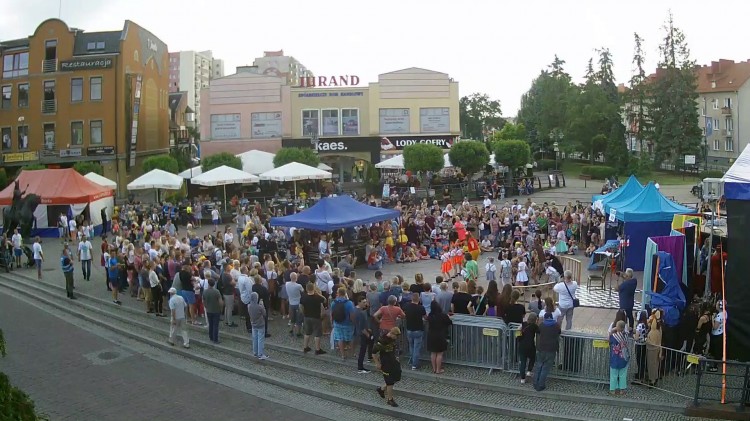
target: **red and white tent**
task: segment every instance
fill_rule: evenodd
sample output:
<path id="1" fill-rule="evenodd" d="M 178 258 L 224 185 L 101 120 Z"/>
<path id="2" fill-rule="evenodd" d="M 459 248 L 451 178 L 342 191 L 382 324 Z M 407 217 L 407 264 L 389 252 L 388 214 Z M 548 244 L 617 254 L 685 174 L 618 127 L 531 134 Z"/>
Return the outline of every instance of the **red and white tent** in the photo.
<path id="1" fill-rule="evenodd" d="M 102 186 L 88 179 L 73 169 L 47 169 L 43 170 L 21 171 L 17 178 L 19 182 L 20 189 L 28 194 L 34 193 L 42 198 L 41 205 L 35 210 L 36 227 L 40 232 L 49 229 L 56 229 L 60 212 L 74 217 L 86 211 L 88 206 L 87 218 L 97 229 L 97 233 L 102 227 L 101 210 L 107 207 L 107 215 L 111 218 L 114 203 L 113 190 Z M 13 182 L 0 192 L 0 208 L 11 205 L 14 187 Z"/>

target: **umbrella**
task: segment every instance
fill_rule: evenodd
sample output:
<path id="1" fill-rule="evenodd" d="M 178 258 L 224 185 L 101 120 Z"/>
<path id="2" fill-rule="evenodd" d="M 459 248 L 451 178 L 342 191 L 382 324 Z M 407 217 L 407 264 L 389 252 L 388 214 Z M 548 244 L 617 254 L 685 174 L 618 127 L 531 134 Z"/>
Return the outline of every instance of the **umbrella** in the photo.
<path id="1" fill-rule="evenodd" d="M 193 178 L 191 183 L 206 186 L 223 186 L 224 196 L 224 207 L 226 212 L 226 185 L 231 184 L 236 184 L 257 183 L 261 179 L 254 175 L 237 169 L 222 165 Z"/>
<path id="2" fill-rule="evenodd" d="M 294 197 L 297 197 L 296 181 L 301 180 L 308 180 L 331 179 L 332 175 L 331 173 L 311 166 L 295 162 L 291 162 L 275 169 L 260 174 L 260 180 L 267 180 L 278 181 L 282 182 L 289 181 L 294 181 Z"/>

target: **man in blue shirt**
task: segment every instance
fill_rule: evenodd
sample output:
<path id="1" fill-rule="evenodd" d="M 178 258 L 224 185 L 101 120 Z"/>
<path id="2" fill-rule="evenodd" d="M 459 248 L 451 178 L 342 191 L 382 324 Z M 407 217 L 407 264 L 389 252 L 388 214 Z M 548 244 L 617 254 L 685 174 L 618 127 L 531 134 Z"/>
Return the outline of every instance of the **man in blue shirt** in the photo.
<path id="1" fill-rule="evenodd" d="M 353 338 L 355 315 L 355 307 L 353 303 L 347 299 L 346 293 L 346 289 L 340 288 L 337 292 L 337 297 L 331 305 L 331 317 L 333 324 L 333 331 L 334 341 L 336 342 L 342 359 L 346 359 L 346 351 L 349 347 Z"/>
<path id="2" fill-rule="evenodd" d="M 618 282 L 619 308 L 625 310 L 630 328 L 632 332 L 634 325 L 634 317 L 633 312 L 635 300 L 635 294 L 637 287 L 637 280 L 633 275 L 633 268 L 627 268 L 624 273 L 618 273 Z"/>
<path id="3" fill-rule="evenodd" d="M 62 254 L 61 259 L 61 266 L 65 279 L 66 290 L 66 294 L 69 299 L 76 299 L 73 294 L 74 282 L 73 274 L 74 270 L 73 263 L 72 259 L 70 257 L 70 253 L 67 247 L 65 247 Z"/>
<path id="4" fill-rule="evenodd" d="M 108 267 L 109 280 L 114 304 L 121 305 L 121 303 L 118 299 L 118 295 L 120 287 L 121 287 L 120 282 L 119 274 L 121 267 L 121 265 L 117 257 L 118 253 L 116 249 L 112 249 L 111 255 Z"/>

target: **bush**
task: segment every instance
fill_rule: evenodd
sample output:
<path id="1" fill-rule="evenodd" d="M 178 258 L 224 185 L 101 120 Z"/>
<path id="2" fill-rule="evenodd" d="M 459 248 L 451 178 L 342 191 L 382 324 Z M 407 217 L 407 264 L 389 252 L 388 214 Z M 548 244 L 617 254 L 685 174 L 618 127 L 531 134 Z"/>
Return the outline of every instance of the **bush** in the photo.
<path id="1" fill-rule="evenodd" d="M 222 152 L 217 154 L 211 155 L 203 159 L 201 165 L 203 172 L 206 172 L 224 165 L 233 168 L 240 170 L 243 168 L 241 159 L 233 154 L 226 152 Z"/>
<path id="2" fill-rule="evenodd" d="M 581 174 L 591 176 L 592 179 L 603 180 L 615 176 L 617 172 L 615 168 L 608 166 L 584 166 L 581 170 Z"/>
<path id="3" fill-rule="evenodd" d="M 82 175 L 85 175 L 92 172 L 99 175 L 103 175 L 103 167 L 99 163 L 88 161 L 77 162 L 75 165 L 74 163 L 73 169 Z"/>
<path id="4" fill-rule="evenodd" d="M 419 143 L 406 146 L 403 151 L 404 165 L 405 169 L 414 172 L 423 172 L 432 171 L 437 172 L 444 168 L 445 163 L 443 150 L 437 146 L 424 143 Z"/>
<path id="5" fill-rule="evenodd" d="M 313 167 L 317 167 L 320 163 L 318 155 L 311 149 L 305 148 L 283 148 L 277 152 L 273 160 L 274 167 L 279 167 L 292 162 L 296 162 Z"/>
<path id="6" fill-rule="evenodd" d="M 145 174 L 155 169 L 159 169 L 176 175 L 179 171 L 179 166 L 177 161 L 174 157 L 164 154 L 166 155 L 159 155 L 151 156 L 145 159 L 142 166 Z"/>
<path id="7" fill-rule="evenodd" d="M 30 171 L 47 169 L 46 165 L 40 164 L 29 164 L 20 168 L 19 173 L 23 170 Z"/>
<path id="8" fill-rule="evenodd" d="M 513 172 L 529 163 L 531 155 L 529 144 L 522 140 L 498 140 L 493 143 L 493 151 L 495 154 L 495 162 L 506 166 Z"/>
<path id="9" fill-rule="evenodd" d="M 537 165 L 536 170 L 541 171 L 545 171 L 554 170 L 556 166 L 556 161 L 553 159 L 540 159 L 536 161 Z M 561 163 L 557 163 L 559 169 L 561 167 Z"/>
<path id="10" fill-rule="evenodd" d="M 461 169 L 462 173 L 469 176 L 483 169 L 489 162 L 489 153 L 483 142 L 465 140 L 457 142 L 453 145 L 448 154 L 452 165 Z"/>
<path id="11" fill-rule="evenodd" d="M 652 174 L 652 170 L 653 164 L 651 160 L 647 157 L 637 157 L 631 156 L 629 159 L 627 169 L 627 173 L 634 175 L 637 177 L 646 177 Z"/>
<path id="12" fill-rule="evenodd" d="M 701 171 L 699 175 L 700 179 L 711 178 L 721 178 L 725 175 L 724 171 L 718 170 L 709 170 L 707 171 Z"/>

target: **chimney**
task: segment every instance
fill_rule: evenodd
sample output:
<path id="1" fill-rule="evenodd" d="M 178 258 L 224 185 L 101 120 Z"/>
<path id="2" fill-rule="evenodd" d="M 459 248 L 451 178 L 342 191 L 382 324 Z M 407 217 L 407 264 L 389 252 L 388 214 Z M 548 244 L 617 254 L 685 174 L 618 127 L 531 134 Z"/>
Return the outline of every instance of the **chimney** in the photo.
<path id="1" fill-rule="evenodd" d="M 711 73 L 709 74 L 716 74 L 720 73 L 721 69 L 720 63 L 715 61 L 712 61 L 711 64 Z"/>

